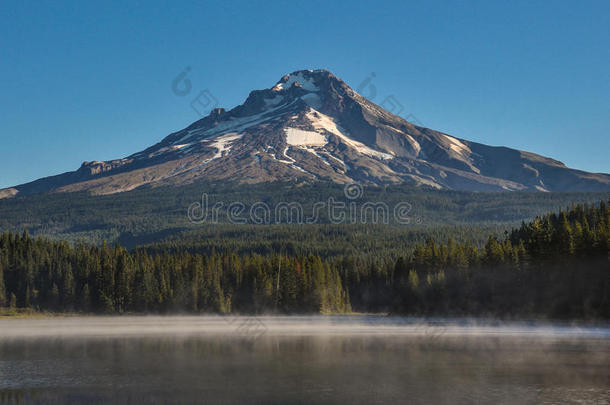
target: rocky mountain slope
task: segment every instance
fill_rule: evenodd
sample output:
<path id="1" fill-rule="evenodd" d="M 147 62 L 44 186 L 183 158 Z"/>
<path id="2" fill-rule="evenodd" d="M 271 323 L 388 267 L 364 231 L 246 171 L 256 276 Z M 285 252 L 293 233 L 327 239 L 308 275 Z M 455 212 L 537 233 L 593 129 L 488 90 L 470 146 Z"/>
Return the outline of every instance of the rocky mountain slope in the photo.
<path id="1" fill-rule="evenodd" d="M 125 158 L 109 161 L 84 162 L 78 170 L 46 178 L 0 191 L 0 198 L 50 191 L 59 192 L 87 190 L 95 194 L 108 194 L 126 191 L 145 186 L 190 184 L 197 181 L 226 180 L 250 183 L 273 181 L 323 181 L 375 183 L 415 183 L 443 189 L 494 191 L 508 190 L 557 191 L 610 191 L 610 175 L 590 173 L 568 168 L 561 162 L 532 153 L 503 147 L 495 147 L 456 138 L 440 132 L 414 125 L 362 97 L 341 80 L 326 70 L 303 70 L 286 75 L 270 89 L 252 91 L 244 103 L 229 111 L 219 108 L 182 130 L 171 134 L 155 145 Z"/>

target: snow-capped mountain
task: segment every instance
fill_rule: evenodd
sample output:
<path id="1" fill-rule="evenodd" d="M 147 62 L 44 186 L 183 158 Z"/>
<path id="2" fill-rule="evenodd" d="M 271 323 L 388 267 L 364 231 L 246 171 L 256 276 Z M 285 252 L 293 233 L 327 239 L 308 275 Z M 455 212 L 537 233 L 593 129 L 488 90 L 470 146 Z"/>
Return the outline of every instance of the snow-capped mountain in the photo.
<path id="1" fill-rule="evenodd" d="M 341 80 L 327 70 L 303 70 L 286 75 L 270 89 L 252 91 L 243 104 L 230 110 L 214 109 L 208 116 L 173 134 L 145 150 L 119 160 L 86 162 L 77 170 L 0 191 L 0 197 L 48 191 L 71 191 L 86 190 L 99 194 L 116 193 L 147 185 L 179 185 L 204 180 L 226 180 L 251 183 L 273 181 L 317 181 L 377 183 L 415 183 L 442 189 L 477 190 L 586 191 L 610 190 L 610 175 L 589 173 L 568 168 L 561 162 L 532 153 L 503 147 L 494 147 L 468 141 L 410 123 L 362 97 Z"/>

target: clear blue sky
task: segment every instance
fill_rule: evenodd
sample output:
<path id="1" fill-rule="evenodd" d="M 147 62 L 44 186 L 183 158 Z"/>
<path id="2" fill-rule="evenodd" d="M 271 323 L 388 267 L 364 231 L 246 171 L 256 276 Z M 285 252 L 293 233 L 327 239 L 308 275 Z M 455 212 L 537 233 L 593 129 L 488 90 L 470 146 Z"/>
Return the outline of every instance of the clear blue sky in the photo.
<path id="1" fill-rule="evenodd" d="M 225 109 L 241 103 L 251 90 L 270 87 L 285 73 L 306 68 L 327 68 L 355 88 L 374 71 L 377 103 L 391 94 L 424 125 L 468 140 L 529 150 L 558 159 L 574 168 L 610 173 L 610 2 L 536 1 L 425 2 L 247 1 L 237 3 L 133 1 L 67 2 L 4 1 L 0 5 L 0 188 L 75 169 L 84 161 L 120 158 L 140 150 L 199 118 L 188 103 L 199 90 L 209 89 Z M 180 97 L 171 92 L 171 81 L 189 65 L 192 95 Z"/>

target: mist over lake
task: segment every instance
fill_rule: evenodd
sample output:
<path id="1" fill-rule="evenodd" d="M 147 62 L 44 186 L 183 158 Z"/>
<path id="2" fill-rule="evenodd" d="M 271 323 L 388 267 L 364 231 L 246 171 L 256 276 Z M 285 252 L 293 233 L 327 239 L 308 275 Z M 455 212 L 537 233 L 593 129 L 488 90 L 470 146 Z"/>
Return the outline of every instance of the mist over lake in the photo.
<path id="1" fill-rule="evenodd" d="M 610 400 L 610 329 L 606 326 L 571 326 L 566 324 L 429 319 L 370 316 L 234 317 L 210 316 L 64 317 L 50 319 L 13 319 L 0 321 L 0 403 L 36 402 L 41 403 L 85 402 L 90 403 L 202 403 L 280 402 L 291 403 L 556 403 L 604 403 Z"/>

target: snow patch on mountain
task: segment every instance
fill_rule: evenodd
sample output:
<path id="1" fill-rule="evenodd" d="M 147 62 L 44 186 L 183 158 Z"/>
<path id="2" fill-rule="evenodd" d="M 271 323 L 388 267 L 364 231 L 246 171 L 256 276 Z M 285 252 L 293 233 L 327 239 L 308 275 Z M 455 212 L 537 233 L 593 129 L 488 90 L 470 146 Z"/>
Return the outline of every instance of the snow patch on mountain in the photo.
<path id="1" fill-rule="evenodd" d="M 308 147 L 303 147 L 303 149 L 304 149 L 315 156 L 319 158 L 324 164 L 328 166 L 332 166 L 326 158 L 318 153 L 314 148 Z"/>
<path id="2" fill-rule="evenodd" d="M 346 171 L 351 169 L 349 165 L 344 162 L 344 161 L 333 155 L 329 152 L 327 151 L 323 151 L 320 153 L 324 153 L 327 156 L 338 162 L 343 165 Z"/>
<path id="3" fill-rule="evenodd" d="M 311 110 L 306 113 L 306 117 L 311 123 L 314 128 L 325 130 L 337 136 L 346 144 L 354 149 L 361 154 L 380 159 L 385 160 L 393 159 L 394 156 L 390 154 L 378 151 L 371 148 L 360 142 L 350 138 L 346 131 L 336 124 L 332 118 L 315 110 Z"/>
<path id="4" fill-rule="evenodd" d="M 318 177 L 304 169 L 296 164 L 296 160 L 287 154 L 287 153 L 291 146 L 289 145 L 284 148 L 282 154 L 287 160 L 277 158 L 274 154 L 268 154 L 272 157 L 277 161 L 281 163 L 285 164 L 291 167 L 292 168 L 307 174 L 315 178 Z"/>
<path id="5" fill-rule="evenodd" d="M 217 159 L 221 157 L 228 155 L 230 151 L 232 146 L 231 142 L 235 141 L 242 138 L 243 134 L 234 133 L 230 133 L 225 135 L 215 138 L 213 143 L 210 145 L 218 150 L 214 157 L 211 160 Z"/>
<path id="6" fill-rule="evenodd" d="M 205 140 L 201 142 L 211 142 L 209 146 L 218 150 L 215 155 L 210 158 L 205 159 L 198 164 L 194 167 L 190 168 L 187 172 L 193 171 L 202 167 L 217 159 L 221 158 L 228 155 L 232 147 L 232 142 L 233 142 L 242 138 L 244 134 L 233 133 L 229 133 L 224 135 L 210 140 Z"/>
<path id="7" fill-rule="evenodd" d="M 285 128 L 284 130 L 286 134 L 286 140 L 289 145 L 300 146 L 324 146 L 327 142 L 327 138 L 323 135 L 317 132 L 303 130 L 295 128 Z"/>

